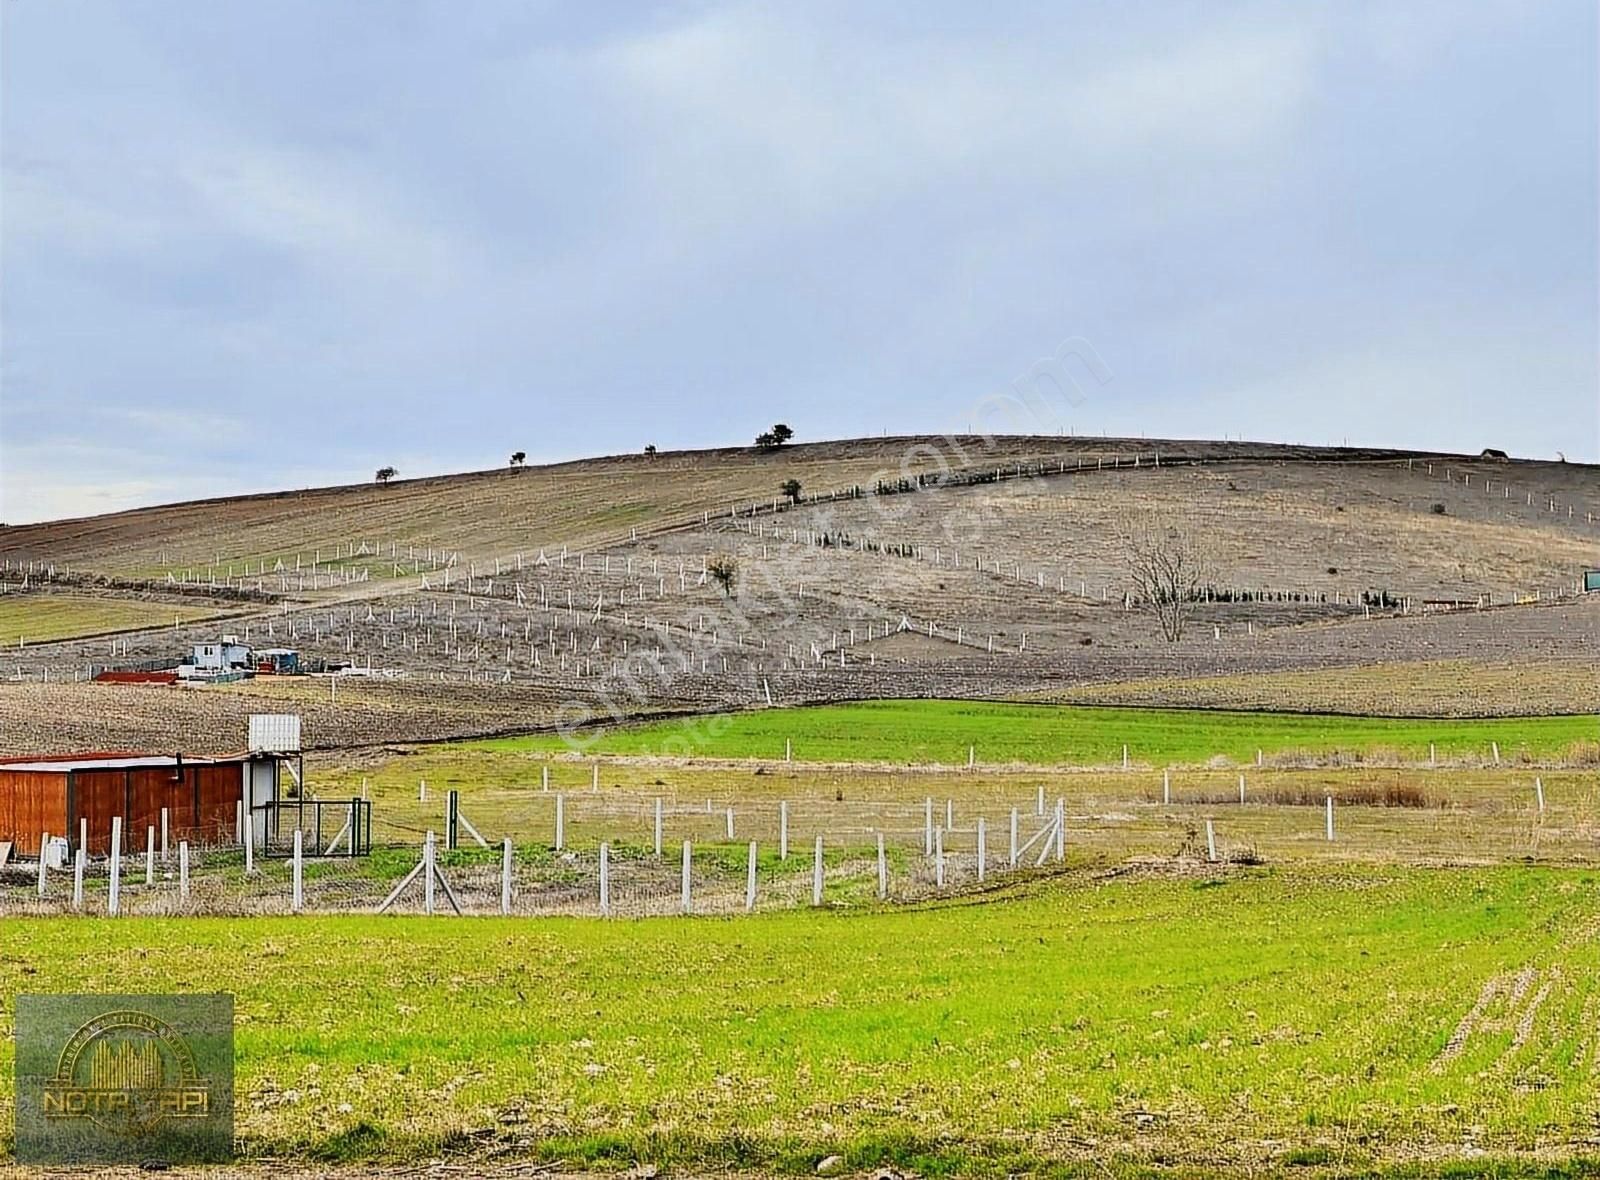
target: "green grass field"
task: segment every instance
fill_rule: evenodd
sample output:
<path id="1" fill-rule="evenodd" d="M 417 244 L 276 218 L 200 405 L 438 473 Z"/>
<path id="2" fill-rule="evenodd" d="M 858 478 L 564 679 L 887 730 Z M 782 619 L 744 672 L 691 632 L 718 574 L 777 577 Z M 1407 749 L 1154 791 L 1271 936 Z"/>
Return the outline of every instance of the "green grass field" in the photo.
<path id="1" fill-rule="evenodd" d="M 375 918 L 6 920 L 0 992 L 226 990 L 237 996 L 238 1128 L 246 1154 L 332 1161 L 413 1159 L 436 1152 L 496 1152 L 603 1168 L 633 1163 L 806 1172 L 833 1151 L 858 1168 L 893 1162 L 929 1175 L 955 1171 L 1194 1175 L 1286 1164 L 1361 1174 L 1580 1175 L 1595 1135 L 1600 875 L 1530 868 L 1431 870 L 1340 866 L 1094 881 L 1084 874 L 1020 886 L 986 904 L 845 912 L 797 910 L 744 919 L 544 920 Z M 0 1018 L 0 1107 L 11 1104 L 9 1005 Z"/>
<path id="2" fill-rule="evenodd" d="M 1259 749 L 1267 757 L 1344 754 L 1356 759 L 1386 756 L 1426 760 L 1432 742 L 1439 758 L 1489 759 L 1492 742 L 1499 742 L 1503 760 L 1565 756 L 1575 745 L 1591 749 L 1600 737 L 1600 719 L 1584 716 L 1478 720 L 1407 719 L 1190 710 L 1079 707 L 964 701 L 906 700 L 723 714 L 575 734 L 577 746 L 592 754 L 657 754 L 720 758 L 782 759 L 789 740 L 795 760 L 965 764 L 972 746 L 979 762 L 1098 766 L 1120 764 L 1124 744 L 1133 763 L 1160 766 L 1204 763 L 1219 756 L 1238 762 L 1253 762 Z M 561 751 L 572 747 L 562 735 L 538 735 L 483 743 L 489 749 Z"/>
<path id="3" fill-rule="evenodd" d="M 170 625 L 175 617 L 185 622 L 227 614 L 213 609 L 134 600 L 55 594 L 0 595 L 0 644 L 14 648 L 19 642 L 40 643 L 76 637 Z"/>

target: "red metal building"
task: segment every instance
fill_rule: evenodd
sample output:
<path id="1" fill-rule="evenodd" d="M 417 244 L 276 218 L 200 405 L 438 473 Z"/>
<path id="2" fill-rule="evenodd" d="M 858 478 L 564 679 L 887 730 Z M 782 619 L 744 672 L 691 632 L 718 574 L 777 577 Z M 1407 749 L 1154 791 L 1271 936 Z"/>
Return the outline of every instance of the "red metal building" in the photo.
<path id="1" fill-rule="evenodd" d="M 75 853 L 82 841 L 90 856 L 109 853 L 113 817 L 123 819 L 124 852 L 143 847 L 147 827 L 160 827 L 162 810 L 166 808 L 169 838 L 198 844 L 229 842 L 237 839 L 239 801 L 247 798 L 255 812 L 271 808 L 277 803 L 278 759 L 268 754 L 207 757 L 111 752 L 0 759 L 0 842 L 11 841 L 18 856 L 39 855 L 41 834 L 65 838 Z"/>

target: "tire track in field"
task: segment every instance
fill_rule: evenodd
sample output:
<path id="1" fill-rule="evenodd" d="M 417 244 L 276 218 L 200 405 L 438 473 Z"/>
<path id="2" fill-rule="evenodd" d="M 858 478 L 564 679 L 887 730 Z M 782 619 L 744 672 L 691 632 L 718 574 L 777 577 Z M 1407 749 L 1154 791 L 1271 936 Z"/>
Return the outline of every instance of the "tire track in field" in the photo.
<path id="1" fill-rule="evenodd" d="M 1515 1055 L 1531 1041 L 1540 1013 L 1553 994 L 1570 991 L 1574 985 L 1559 961 L 1543 968 L 1532 963 L 1487 979 L 1474 1002 L 1431 1064 L 1431 1072 L 1440 1072 L 1464 1052 L 1474 1037 L 1496 1033 L 1510 1033 L 1507 1045 L 1488 1068 L 1496 1074 L 1510 1070 Z M 1596 1040 L 1596 1012 L 1600 1007 L 1600 995 L 1592 995 L 1584 1002 L 1582 1022 L 1585 1035 L 1574 1053 L 1573 1065 L 1580 1066 L 1587 1060 L 1590 1074 L 1600 1074 L 1600 1047 Z M 1557 946 L 1557 959 L 1564 959 L 1600 940 L 1600 913 L 1591 914 L 1575 925 Z"/>

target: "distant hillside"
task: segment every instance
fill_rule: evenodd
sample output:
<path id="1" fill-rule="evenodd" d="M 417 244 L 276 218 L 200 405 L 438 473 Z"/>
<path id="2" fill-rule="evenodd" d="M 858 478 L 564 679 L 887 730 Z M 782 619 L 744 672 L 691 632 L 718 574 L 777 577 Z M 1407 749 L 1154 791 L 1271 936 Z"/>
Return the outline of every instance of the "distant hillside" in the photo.
<path id="1" fill-rule="evenodd" d="M 603 457 L 559 464 L 340 486 L 203 500 L 0 530 L 0 559 L 43 559 L 114 575 L 148 577 L 173 569 L 286 558 L 353 542 L 448 548 L 470 558 L 555 545 L 588 547 L 628 540 L 634 534 L 698 522 L 702 514 L 777 496 L 784 481 L 797 478 L 808 495 L 909 475 L 1053 458 L 1107 462 L 1160 452 L 1170 459 L 1251 459 L 1291 462 L 1340 462 L 1405 459 L 1411 452 L 1300 447 L 1273 444 L 1014 436 L 996 438 L 915 436 L 790 445 L 770 453 L 747 447 Z M 1583 468 L 1519 463 L 1539 487 L 1570 497 L 1566 484 Z"/>

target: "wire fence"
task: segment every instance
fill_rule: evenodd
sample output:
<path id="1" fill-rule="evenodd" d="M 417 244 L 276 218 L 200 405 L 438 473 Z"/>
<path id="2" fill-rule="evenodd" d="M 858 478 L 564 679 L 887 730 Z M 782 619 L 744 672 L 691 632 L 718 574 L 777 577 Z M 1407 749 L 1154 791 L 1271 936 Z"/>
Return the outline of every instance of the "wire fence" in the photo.
<path id="1" fill-rule="evenodd" d="M 1249 782 L 1240 774 L 1231 790 L 1177 791 L 1169 781 L 1114 796 L 1095 792 L 1047 800 L 1043 788 L 979 800 L 798 798 L 693 801 L 621 790 L 476 792 L 467 798 L 418 785 L 420 798 L 375 806 L 363 799 L 327 800 L 321 808 L 294 801 L 240 823 L 220 841 L 170 841 L 155 825 L 117 845 L 117 855 L 88 855 L 53 837 L 46 858 L 0 863 L 0 914 L 248 915 L 302 912 L 645 916 L 737 913 L 802 906 L 916 901 L 965 890 L 1065 859 L 1116 864 L 1155 859 L 1207 865 L 1324 857 L 1429 863 L 1600 863 L 1600 790 L 1587 776 L 1563 776 L 1549 793 L 1541 777 L 1454 798 L 1408 786 L 1314 788 Z"/>
<path id="2" fill-rule="evenodd" d="M 819 839 L 787 851 L 753 842 L 675 843 L 658 855 L 650 845 L 610 843 L 562 850 L 507 841 L 487 848 L 444 849 L 437 837 L 414 844 L 379 844 L 365 857 L 266 857 L 232 845 L 191 849 L 183 843 L 166 859 L 156 856 L 87 857 L 59 869 L 21 861 L 0 870 L 0 911 L 6 914 L 249 915 L 300 912 L 435 913 L 644 917 L 677 914 L 731 914 L 809 905 L 915 900 L 998 876 L 1008 869 L 1005 854 L 991 851 L 981 859 L 975 849 L 945 851 L 941 845 L 930 858 L 887 842 L 862 846 L 828 845 Z"/>

